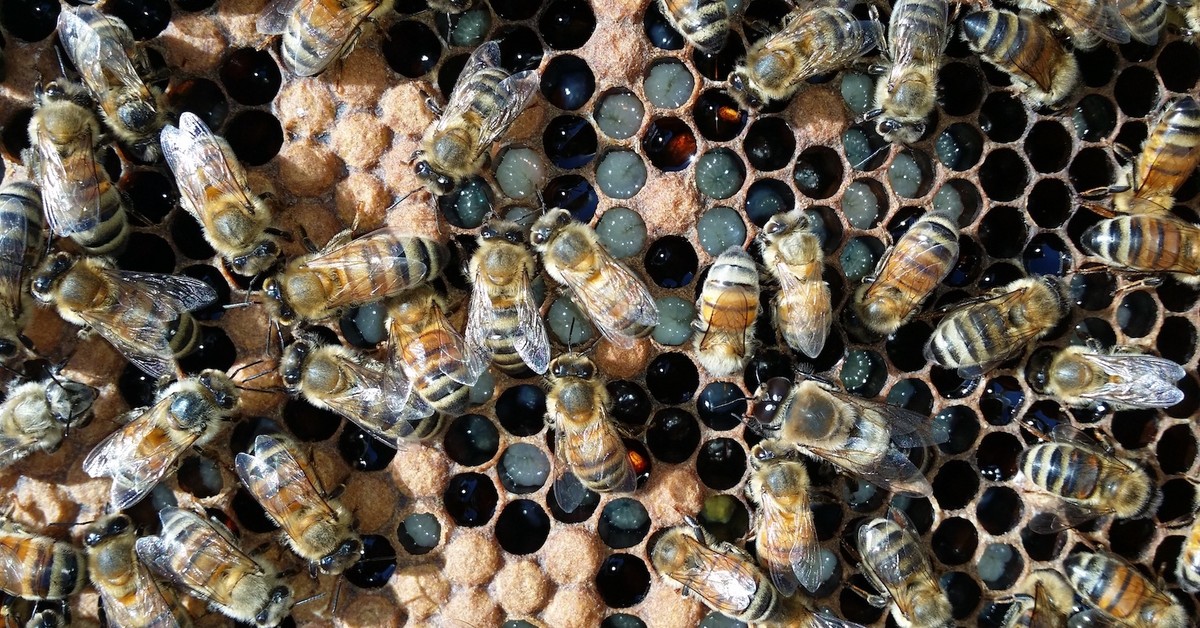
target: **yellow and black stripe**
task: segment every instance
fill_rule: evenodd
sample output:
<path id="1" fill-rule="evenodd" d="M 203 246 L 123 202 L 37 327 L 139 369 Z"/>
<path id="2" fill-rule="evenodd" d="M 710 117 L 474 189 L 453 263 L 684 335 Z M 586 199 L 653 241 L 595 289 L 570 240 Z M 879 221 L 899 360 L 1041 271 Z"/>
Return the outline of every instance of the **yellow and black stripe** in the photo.
<path id="1" fill-rule="evenodd" d="M 1170 215 L 1138 214 L 1112 218 L 1103 220 L 1086 230 L 1081 240 L 1083 247 L 1092 254 L 1102 258 L 1114 266 L 1136 271 L 1159 272 L 1171 272 L 1195 275 L 1200 273 L 1200 228 Z"/>

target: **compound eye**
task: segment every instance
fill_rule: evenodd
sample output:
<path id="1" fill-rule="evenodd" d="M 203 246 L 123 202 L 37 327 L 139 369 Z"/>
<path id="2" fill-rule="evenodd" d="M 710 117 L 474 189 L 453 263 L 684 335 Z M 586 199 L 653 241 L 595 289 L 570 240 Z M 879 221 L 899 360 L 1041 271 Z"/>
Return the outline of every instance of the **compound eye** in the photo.
<path id="1" fill-rule="evenodd" d="M 767 400 L 774 404 L 778 404 L 784 400 L 791 389 L 792 383 L 785 378 L 777 377 L 768 381 L 766 385 L 766 392 Z"/>
<path id="2" fill-rule="evenodd" d="M 0 356 L 6 357 L 10 357 L 16 353 L 16 343 L 6 339 L 0 339 Z"/>
<path id="3" fill-rule="evenodd" d="M 481 236 L 485 239 L 492 239 L 497 235 L 494 229 L 490 227 L 484 227 L 481 231 Z"/>

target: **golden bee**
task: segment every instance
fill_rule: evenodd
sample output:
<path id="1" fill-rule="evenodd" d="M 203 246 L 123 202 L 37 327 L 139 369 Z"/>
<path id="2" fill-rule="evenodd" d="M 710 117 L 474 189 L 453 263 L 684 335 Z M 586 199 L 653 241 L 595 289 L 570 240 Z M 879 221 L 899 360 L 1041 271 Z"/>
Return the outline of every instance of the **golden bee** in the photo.
<path id="1" fill-rule="evenodd" d="M 1094 621 L 1112 623 L 1133 628 L 1183 628 L 1195 623 L 1175 598 L 1126 562 L 1107 553 L 1081 551 L 1067 557 L 1062 564 L 1067 580 L 1078 595 L 1092 610 L 1084 612 L 1098 616 Z"/>
<path id="2" fill-rule="evenodd" d="M 265 35 L 282 35 L 280 50 L 282 60 L 289 71 L 297 76 L 315 76 L 325 70 L 330 64 L 348 54 L 353 48 L 362 32 L 363 24 L 369 17 L 382 15 L 391 9 L 393 2 L 388 0 L 272 0 L 257 17 L 256 26 L 259 33 Z"/>
<path id="3" fill-rule="evenodd" d="M 755 261 L 739 247 L 732 247 L 718 257 L 710 269 L 696 304 L 697 316 L 692 326 L 698 333 L 692 338 L 697 360 L 711 374 L 718 377 L 730 375 L 743 369 L 755 348 L 754 324 L 760 310 L 758 271 Z"/>
<path id="4" fill-rule="evenodd" d="M 872 402 L 845 394 L 810 379 L 804 379 L 794 384 L 785 378 L 777 377 L 764 382 L 756 393 L 751 415 L 759 432 L 767 441 L 764 446 L 780 454 L 796 451 L 814 458 L 828 461 L 849 474 L 894 492 L 919 496 L 931 496 L 932 488 L 920 470 L 908 459 L 903 450 L 910 448 L 923 448 L 935 444 L 927 418 L 902 408 Z"/>
<path id="5" fill-rule="evenodd" d="M 112 509 L 123 510 L 142 500 L 165 476 L 174 471 L 181 457 L 193 447 L 202 447 L 219 433 L 224 423 L 232 419 L 239 400 L 239 391 L 236 385 L 225 373 L 208 368 L 197 376 L 175 382 L 163 390 L 154 406 L 129 411 L 127 423 L 100 442 L 83 460 L 83 469 L 92 478 L 111 477 L 110 501 Z"/>
<path id="6" fill-rule="evenodd" d="M 1130 272 L 1171 273 L 1180 283 L 1200 284 L 1200 227 L 1168 214 L 1136 214 L 1105 219 L 1086 229 L 1081 239 L 1082 246 L 1086 252 L 1098 257 L 1107 265 Z"/>
<path id="7" fill-rule="evenodd" d="M 649 335 L 659 319 L 657 304 L 644 283 L 629 269 L 612 257 L 600 242 L 594 230 L 574 220 L 566 209 L 554 209 L 537 220 L 533 226 L 530 239 L 535 248 L 542 256 L 545 269 L 554 280 L 568 288 L 581 311 L 585 313 L 604 337 L 617 346 L 624 348 L 633 348 L 636 339 Z"/>
<path id="8" fill-rule="evenodd" d="M 86 385 L 67 379 L 52 375 L 41 381 L 25 382 L 9 388 L 7 396 L 0 406 L 0 468 L 9 466 L 37 451 L 53 452 L 57 450 L 66 432 L 82 422 L 90 411 L 97 391 Z"/>
<path id="9" fill-rule="evenodd" d="M 757 508 L 755 519 L 755 545 L 759 563 L 767 570 L 776 589 L 787 597 L 795 593 L 798 584 L 810 591 L 816 591 L 822 583 L 820 571 L 820 552 L 809 495 L 810 490 L 808 474 L 803 462 L 777 457 L 771 450 L 760 443 L 751 450 L 750 461 L 752 472 L 746 487 L 746 496 Z"/>
<path id="10" fill-rule="evenodd" d="M 875 518 L 858 529 L 857 548 L 862 560 L 862 573 L 877 590 L 883 592 L 883 596 L 867 600 L 880 607 L 890 599 L 894 604 L 890 613 L 898 625 L 916 628 L 953 628 L 955 624 L 950 603 L 934 574 L 918 538 L 912 532 L 916 529 L 900 509 L 891 506 L 887 518 Z"/>
<path id="11" fill-rule="evenodd" d="M 437 121 L 428 128 L 422 140 L 420 149 L 413 154 L 415 173 L 430 191 L 438 195 L 447 195 L 464 181 L 479 172 L 487 159 L 492 144 L 505 133 L 526 107 L 538 88 L 538 74 L 532 70 L 511 74 L 501 66 L 501 53 L 498 42 L 486 42 L 474 51 L 460 75 L 444 109 L 439 112 Z"/>
<path id="12" fill-rule="evenodd" d="M 1033 572 L 1026 577 L 1019 588 L 1021 592 L 1015 595 L 1012 603 L 1003 620 L 1003 628 L 1066 628 L 1074 598 L 1074 593 L 1069 583 L 1056 571 L 1044 569 Z"/>
<path id="13" fill-rule="evenodd" d="M 1023 352 L 1029 344 L 1047 334 L 1069 313 L 1071 302 L 1065 281 L 1052 275 L 1019 279 L 992 290 L 978 298 L 959 304 L 945 316 L 935 329 L 925 347 L 925 358 L 944 368 L 955 369 L 964 377 L 974 377 Z"/>
<path id="14" fill-rule="evenodd" d="M 1114 0 L 1018 0 L 1014 3 L 1019 7 L 1033 13 L 1050 16 L 1052 21 L 1070 40 L 1072 47 L 1081 50 L 1090 50 L 1097 47 L 1104 41 L 1120 44 L 1130 43 L 1130 32 Z"/>
<path id="15" fill-rule="evenodd" d="M 88 575 L 100 595 L 108 622 L 118 626 L 137 626 L 147 628 L 176 628 L 190 626 L 192 621 L 180 604 L 173 590 L 160 585 L 139 561 L 135 551 L 136 533 L 132 520 L 122 513 L 103 517 L 86 528 L 84 539 L 84 547 L 88 562 Z"/>
<path id="16" fill-rule="evenodd" d="M 65 81 L 56 81 L 34 87 L 34 114 L 27 129 L 32 149 L 29 160 L 40 184 L 47 225 L 55 236 L 69 237 L 90 255 L 111 255 L 123 250 L 129 237 L 128 219 L 121 195 L 98 159 L 102 132 L 99 121 L 93 111 L 93 102 L 81 86 Z"/>
<path id="17" fill-rule="evenodd" d="M 200 331 L 198 324 L 189 311 L 205 306 L 217 299 L 217 293 L 209 285 L 197 279 L 180 276 L 124 271 L 115 268 L 110 260 L 90 257 L 80 258 L 64 253 L 57 253 L 46 259 L 32 277 L 32 294 L 38 301 L 54 306 L 63 320 L 96 331 L 116 348 L 132 363 L 150 375 L 162 376 L 177 370 L 175 358 L 188 354 L 197 346 Z"/>
<path id="18" fill-rule="evenodd" d="M 1182 590 L 1190 594 L 1200 592 L 1200 517 L 1194 517 L 1186 535 L 1180 555 L 1177 561 L 1175 573 L 1177 582 Z"/>
<path id="19" fill-rule="evenodd" d="M 24 328 L 32 311 L 28 286 L 30 269 L 37 267 L 45 253 L 41 194 L 37 186 L 29 182 L 18 181 L 4 184 L 0 189 L 0 359 L 14 356 L 22 342 Z"/>
<path id="20" fill-rule="evenodd" d="M 50 537 L 31 533 L 16 523 L 5 520 L 0 523 L 0 590 L 17 597 L 40 600 L 60 600 L 79 592 L 87 579 L 87 566 L 83 554 L 71 543 L 57 541 Z"/>
<path id="21" fill-rule="evenodd" d="M 836 7 L 817 7 L 794 10 L 780 31 L 757 42 L 749 49 L 743 62 L 731 72 L 728 79 L 730 95 L 745 109 L 758 110 L 773 100 L 784 100 L 792 96 L 803 84 L 806 79 L 845 68 L 873 49 L 883 41 L 883 27 L 875 18 L 860 20 L 845 9 Z"/>
<path id="22" fill-rule="evenodd" d="M 772 302 L 775 323 L 788 346 L 811 357 L 816 357 L 823 348 L 833 320 L 832 298 L 828 284 L 822 279 L 824 254 L 820 240 L 812 230 L 807 216 L 798 208 L 772 216 L 762 230 L 760 242 L 764 264 L 779 285 L 779 290 Z"/>
<path id="23" fill-rule="evenodd" d="M 882 259 L 871 277 L 855 291 L 852 302 L 863 324 L 872 331 L 887 335 L 892 334 L 916 314 L 921 305 L 954 268 L 959 252 L 958 226 L 955 220 L 946 214 L 932 212 L 921 217 L 894 245 L 887 256 Z"/>
<path id="24" fill-rule="evenodd" d="M 280 273 L 264 281 L 263 290 L 272 319 L 283 325 L 291 325 L 298 321 L 318 321 L 337 316 L 345 309 L 391 297 L 439 275 L 450 254 L 444 245 L 426 238 L 402 236 L 389 229 L 383 229 L 352 240 L 349 230 L 339 233 L 318 251 L 290 260 Z"/>
<path id="25" fill-rule="evenodd" d="M 138 557 L 152 572 L 192 596 L 209 603 L 210 607 L 234 619 L 262 628 L 277 626 L 292 609 L 293 593 L 275 566 L 262 557 L 253 558 L 240 549 L 229 530 L 191 511 L 170 507 L 158 512 L 163 527 L 159 535 L 138 538 L 135 545 Z"/>
<path id="26" fill-rule="evenodd" d="M 724 47 L 730 28 L 730 11 L 726 0 L 657 0 L 660 11 L 674 29 L 684 36 L 695 48 L 707 53 L 715 53 Z"/>
<path id="27" fill-rule="evenodd" d="M 537 273 L 536 259 L 526 244 L 522 228 L 515 222 L 494 220 L 482 227 L 478 241 L 479 247 L 472 257 L 468 271 L 473 286 L 464 338 L 469 371 L 481 374 L 493 361 L 499 370 L 509 375 L 520 376 L 528 369 L 539 374 L 546 373 L 550 359 L 550 350 L 545 324 L 541 316 L 539 304 L 535 302 L 531 283 Z"/>
<path id="28" fill-rule="evenodd" d="M 1121 214 L 1166 214 L 1174 205 L 1176 192 L 1200 164 L 1200 105 L 1192 96 L 1184 96 L 1167 103 L 1156 118 L 1140 151 L 1124 169 L 1120 181 L 1102 192 L 1110 192 L 1112 196 L 1112 211 Z M 1107 213 L 1103 207 L 1098 210 Z"/>
<path id="29" fill-rule="evenodd" d="M 389 367 L 393 370 L 402 370 L 412 384 L 413 390 L 430 405 L 440 412 L 451 415 L 460 414 L 468 405 L 470 389 L 481 373 L 472 371 L 466 357 L 464 342 L 447 317 L 448 307 L 445 298 L 427 284 L 410 290 L 389 306 Z"/>
<path id="30" fill-rule="evenodd" d="M 179 128 L 169 125 L 162 129 L 161 141 L 164 157 L 173 172 L 181 194 L 181 204 L 202 226 L 205 239 L 229 264 L 234 271 L 243 275 L 257 275 L 274 264 L 280 252 L 277 240 L 278 232 L 270 228 L 272 215 L 263 195 L 253 195 L 249 190 L 245 173 L 227 141 L 212 133 L 200 119 L 189 111 L 180 115 Z"/>
<path id="31" fill-rule="evenodd" d="M 911 143 L 917 141 L 925 134 L 929 117 L 937 103 L 938 76 L 944 52 L 951 34 L 948 0 L 900 0 L 893 7 L 888 31 L 886 54 L 888 73 L 877 82 L 875 94 L 875 109 L 867 114 L 867 118 L 877 118 L 876 130 L 888 142 Z"/>
<path id="32" fill-rule="evenodd" d="M 1050 395 L 1066 405 L 1080 407 L 1093 406 L 1102 403 L 1117 409 L 1142 408 L 1167 408 L 1184 400 L 1184 393 L 1174 384 L 1186 376 L 1185 370 L 1173 361 L 1163 358 L 1139 353 L 1127 347 L 1106 351 L 1097 346 L 1070 346 L 1057 352 L 1043 365 L 1037 359 L 1030 363 L 1031 374 L 1030 383 L 1037 392 Z"/>
<path id="33" fill-rule="evenodd" d="M 1160 0 L 1117 0 L 1120 14 L 1128 28 L 1132 39 L 1150 46 L 1156 46 L 1166 22 L 1167 14 L 1167 3 Z"/>
<path id="34" fill-rule="evenodd" d="M 1074 55 L 1056 39 L 1053 33 L 1035 16 L 1017 14 L 1000 10 L 985 10 L 971 13 L 961 19 L 962 34 L 969 47 L 983 59 L 1011 76 L 1014 90 L 1022 95 L 1032 106 L 1056 109 L 1063 107 L 1080 82 L 1079 68 Z"/>
<path id="35" fill-rule="evenodd" d="M 363 552 L 363 543 L 353 528 L 353 516 L 337 499 L 329 497 L 320 484 L 308 462 L 299 459 L 288 442 L 269 435 L 258 435 L 250 452 L 237 453 L 235 467 L 239 478 L 270 518 L 283 529 L 283 539 L 294 552 L 309 562 L 310 574 L 338 574 L 359 560 Z"/>

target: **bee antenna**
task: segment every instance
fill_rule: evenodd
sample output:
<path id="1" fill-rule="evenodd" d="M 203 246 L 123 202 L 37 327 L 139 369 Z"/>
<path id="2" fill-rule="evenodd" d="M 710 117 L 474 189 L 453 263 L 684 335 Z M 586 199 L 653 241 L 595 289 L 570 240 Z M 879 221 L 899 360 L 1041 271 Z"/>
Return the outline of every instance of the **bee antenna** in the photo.
<path id="1" fill-rule="evenodd" d="M 327 595 L 326 593 L 318 593 L 298 601 L 293 604 L 293 606 L 298 606 L 318 599 Z"/>
<path id="2" fill-rule="evenodd" d="M 65 78 L 67 74 L 60 47 L 61 43 L 60 46 L 55 46 L 54 49 L 60 70 L 61 75 Z M 40 72 L 39 74 L 39 80 L 40 78 Z"/>
<path id="3" fill-rule="evenodd" d="M 249 297 L 249 293 L 247 293 L 247 299 L 241 302 L 235 303 L 226 304 L 221 307 L 225 310 L 230 310 L 243 308 L 248 307 L 252 305 L 258 305 L 262 303 L 259 301 L 252 301 Z"/>
<path id="4" fill-rule="evenodd" d="M 852 167 L 857 170 L 863 169 L 864 165 L 881 153 L 891 148 L 891 143 L 886 143 L 873 151 L 872 153 L 855 164 Z"/>
<path id="5" fill-rule="evenodd" d="M 337 584 L 332 601 L 330 613 L 332 616 L 336 617 L 336 612 L 338 603 L 340 598 L 340 594 L 344 578 L 338 578 Z"/>
<path id="6" fill-rule="evenodd" d="M 267 360 L 261 358 L 257 360 L 243 365 L 232 372 L 228 375 L 231 379 L 235 377 L 243 371 L 248 368 L 255 366 L 262 363 Z"/>
<path id="7" fill-rule="evenodd" d="M 385 214 L 389 212 L 396 207 L 406 200 L 422 188 L 418 187 L 408 192 L 403 195 L 397 200 L 386 208 L 385 209 Z"/>

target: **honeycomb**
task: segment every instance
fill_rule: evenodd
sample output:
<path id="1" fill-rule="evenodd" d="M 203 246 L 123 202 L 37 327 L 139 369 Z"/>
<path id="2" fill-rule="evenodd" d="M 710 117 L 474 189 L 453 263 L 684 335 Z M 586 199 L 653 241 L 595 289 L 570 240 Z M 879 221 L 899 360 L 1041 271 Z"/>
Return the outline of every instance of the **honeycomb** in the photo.
<path id="1" fill-rule="evenodd" d="M 748 243 L 769 214 L 793 204 L 819 213 L 827 230 L 827 273 L 839 318 L 823 354 L 810 361 L 780 350 L 765 312 L 757 330 L 765 342 L 741 377 L 712 381 L 681 347 L 645 341 L 635 353 L 600 344 L 594 353 L 616 401 L 615 418 L 637 426 L 652 464 L 647 479 L 634 495 L 605 495 L 569 515 L 556 508 L 547 479 L 533 486 L 516 482 L 503 461 L 549 455 L 541 381 L 496 375 L 492 392 L 432 443 L 391 450 L 340 419 L 285 396 L 272 374 L 256 379 L 243 399 L 243 417 L 131 512 L 146 535 L 157 531 L 155 508 L 172 503 L 206 509 L 285 568 L 299 566 L 232 472 L 232 457 L 264 430 L 283 429 L 305 444 L 325 485 L 339 486 L 368 543 L 367 559 L 343 577 L 291 577 L 300 599 L 288 624 L 356 626 L 440 625 L 667 626 L 718 625 L 702 605 L 665 586 L 648 568 L 647 540 L 691 513 L 724 540 L 744 538 L 751 518 L 743 495 L 748 447 L 759 439 L 731 415 L 762 379 L 802 369 L 841 381 L 857 395 L 882 398 L 936 418 L 950 438 L 923 458 L 935 499 L 896 499 L 914 522 L 960 623 L 997 626 L 1006 599 L 1032 570 L 1058 567 L 1073 546 L 1088 539 L 1111 539 L 1112 551 L 1164 577 L 1193 617 L 1197 600 L 1172 586 L 1184 532 L 1173 527 L 1191 513 L 1197 462 L 1196 290 L 1169 278 L 1157 287 L 1103 269 L 1074 274 L 1088 263 L 1078 238 L 1099 216 L 1078 206 L 1076 193 L 1112 183 L 1119 167 L 1111 145 L 1139 146 L 1160 101 L 1197 90 L 1200 51 L 1171 30 L 1155 48 L 1134 43 L 1078 54 L 1085 82 L 1063 114 L 1029 111 L 1008 92 L 1008 78 L 975 59 L 961 42 L 951 43 L 940 77 L 943 95 L 931 132 L 911 147 L 886 147 L 840 93 L 868 79 L 852 71 L 806 87 L 783 108 L 729 117 L 724 78 L 748 43 L 776 26 L 791 7 L 785 0 L 749 0 L 728 47 L 717 55 L 695 53 L 668 29 L 649 0 L 482 0 L 470 25 L 427 10 L 423 0 L 403 0 L 369 27 L 350 55 L 317 78 L 293 78 L 280 68 L 276 43 L 255 33 L 254 20 L 265 0 L 103 0 L 100 9 L 124 18 L 153 51 L 175 112 L 193 111 L 229 140 L 250 173 L 252 189 L 273 192 L 278 227 L 321 243 L 348 225 L 363 233 L 384 225 L 460 243 L 459 260 L 472 249 L 475 231 L 453 198 L 438 201 L 421 192 L 392 204 L 419 186 L 408 162 L 433 114 L 423 105 L 426 92 L 443 101 L 475 44 L 496 38 L 509 69 L 540 68 L 542 90 L 493 154 L 520 146 L 542 164 L 534 185 L 548 205 L 561 205 L 594 224 L 618 207 L 634 210 L 645 222 L 646 237 L 629 261 L 658 297 L 692 302 L 713 256 L 695 225 L 714 206 L 742 217 Z M 963 204 L 961 260 L 931 301 L 935 308 L 1030 273 L 1071 275 L 1076 308 L 1039 346 L 1063 346 L 1086 337 L 1143 347 L 1185 365 L 1184 402 L 1163 411 L 1076 411 L 1033 391 L 1025 378 L 1027 355 L 972 381 L 928 365 L 919 353 L 936 320 L 922 315 L 888 339 L 860 336 L 843 319 L 847 298 L 863 274 L 862 251 L 874 256 L 921 211 L 948 195 Z M 78 463 L 129 408 L 148 404 L 155 386 L 98 337 L 82 338 L 50 309 L 39 309 L 26 332 L 43 356 L 101 391 L 91 423 L 69 434 L 59 452 L 32 456 L 0 476 L 14 520 L 65 539 L 103 512 L 108 482 L 86 477 Z M 250 302 L 248 307 L 205 309 L 203 349 L 183 361 L 184 368 L 269 370 L 278 352 L 247 280 L 226 273 L 182 209 L 165 165 L 132 163 L 113 152 L 105 162 L 140 218 L 121 267 L 194 276 L 218 286 L 222 303 Z M 1039 536 L 1025 528 L 1033 514 L 1011 482 L 1032 424 L 1046 431 L 1061 421 L 1097 429 L 1150 467 L 1166 497 L 1155 515 Z M 59 5 L 53 0 L 6 0 L 0 12 L 8 69 L 0 91 L 5 180 L 29 177 L 20 161 L 35 82 L 60 73 L 52 32 Z M 861 521 L 886 512 L 887 494 L 852 485 L 821 465 L 811 464 L 820 541 L 840 562 L 815 604 L 849 620 L 877 626 L 889 620 L 853 589 L 868 587 L 844 545 Z M 597 166 L 613 151 L 632 151 L 646 164 L 647 181 L 631 198 L 613 198 L 596 181 Z M 720 201 L 697 192 L 698 165 L 710 150 L 735 156 L 746 176 Z M 637 132 L 621 138 L 596 130 L 600 99 L 615 92 L 633 96 L 645 108 Z M 693 81 L 678 103 L 646 96 L 651 70 L 674 61 Z M 536 195 L 508 199 L 495 179 L 495 158 L 472 189 L 485 190 L 490 211 L 538 206 Z M 382 353 L 350 315 L 326 326 L 343 341 Z M 98 617 L 97 595 L 89 588 L 70 602 L 80 622 Z M 1178 196 L 1188 215 L 1200 185 L 1194 172 Z M 229 623 L 190 600 L 200 627 Z M 466 280 L 452 272 L 446 281 L 462 310 Z M 844 205 L 877 206 L 876 217 L 848 219 Z M 623 528 L 616 509 L 645 514 L 645 523 Z M 922 173 L 915 187 L 901 175 L 915 166 Z M 284 253 L 304 252 L 298 237 Z"/>

